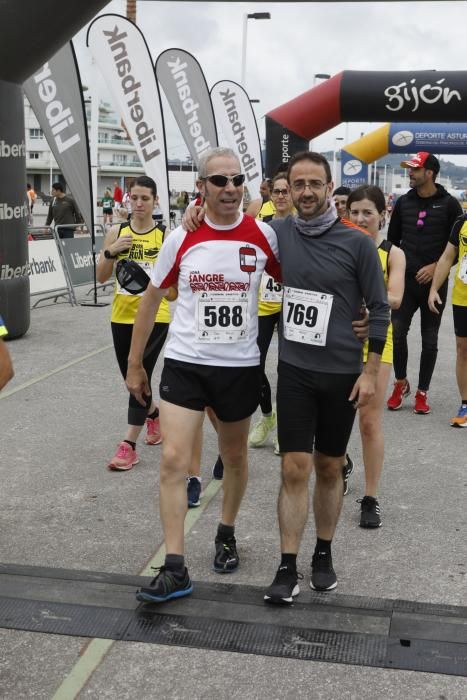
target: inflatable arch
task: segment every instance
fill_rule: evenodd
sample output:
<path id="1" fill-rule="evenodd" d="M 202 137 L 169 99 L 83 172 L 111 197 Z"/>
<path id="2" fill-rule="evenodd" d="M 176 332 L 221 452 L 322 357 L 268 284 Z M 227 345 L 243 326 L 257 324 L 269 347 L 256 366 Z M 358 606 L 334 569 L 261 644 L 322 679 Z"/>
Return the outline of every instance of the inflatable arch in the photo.
<path id="1" fill-rule="evenodd" d="M 52 56 L 85 24 L 106 4 L 106 0 L 90 0 L 57 6 L 56 0 L 41 0 L 37 2 L 2 2 L 2 24 L 4 30 L 0 44 L 0 273 L 0 310 L 12 338 L 23 335 L 28 329 L 30 320 L 27 234 L 26 173 L 25 133 L 22 83 Z M 47 88 L 52 91 L 53 85 Z"/>
<path id="2" fill-rule="evenodd" d="M 266 175 L 270 177 L 281 168 L 286 168 L 289 159 L 297 150 L 307 150 L 309 141 L 342 122 L 382 122 L 395 121 L 405 123 L 441 123 L 460 122 L 464 118 L 467 105 L 467 71 L 442 71 L 428 70 L 399 72 L 385 71 L 372 72 L 362 71 L 343 71 L 288 102 L 274 109 L 266 115 Z"/>
<path id="3" fill-rule="evenodd" d="M 341 152 L 341 184 L 352 188 L 368 182 L 368 164 L 377 160 L 390 153 L 402 153 L 424 151 L 440 154 L 467 154 L 467 123 L 398 123 L 388 123 L 348 145 L 344 146 Z"/>

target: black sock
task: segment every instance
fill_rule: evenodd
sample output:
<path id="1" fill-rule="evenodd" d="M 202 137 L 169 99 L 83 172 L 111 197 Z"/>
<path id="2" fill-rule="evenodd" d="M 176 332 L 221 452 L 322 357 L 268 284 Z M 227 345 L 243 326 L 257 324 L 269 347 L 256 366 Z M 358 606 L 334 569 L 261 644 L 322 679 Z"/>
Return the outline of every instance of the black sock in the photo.
<path id="1" fill-rule="evenodd" d="M 224 541 L 229 539 L 234 536 L 235 527 L 234 526 L 224 525 L 223 523 L 219 523 L 217 532 L 217 536 L 222 540 Z"/>
<path id="2" fill-rule="evenodd" d="M 467 399 L 462 399 L 462 406 L 467 406 Z"/>
<path id="3" fill-rule="evenodd" d="M 157 406 L 156 405 L 155 411 L 154 409 L 153 413 L 147 414 L 147 417 L 153 420 L 154 420 L 159 417 L 159 410 Z"/>
<path id="4" fill-rule="evenodd" d="M 331 546 L 332 540 L 326 540 L 318 538 L 317 537 L 317 541 L 315 549 L 315 554 L 330 554 L 331 552 Z"/>
<path id="5" fill-rule="evenodd" d="M 185 569 L 184 557 L 183 555 L 173 554 L 166 554 L 164 566 L 169 570 L 174 571 L 181 571 Z"/>
<path id="6" fill-rule="evenodd" d="M 134 451 L 136 447 L 136 442 L 128 441 L 130 440 L 125 439 L 124 442 L 125 442 L 131 446 Z"/>
<path id="7" fill-rule="evenodd" d="M 282 553 L 281 556 L 281 560 L 280 567 L 286 567 L 291 570 L 296 571 L 296 566 L 297 554 L 286 553 Z"/>

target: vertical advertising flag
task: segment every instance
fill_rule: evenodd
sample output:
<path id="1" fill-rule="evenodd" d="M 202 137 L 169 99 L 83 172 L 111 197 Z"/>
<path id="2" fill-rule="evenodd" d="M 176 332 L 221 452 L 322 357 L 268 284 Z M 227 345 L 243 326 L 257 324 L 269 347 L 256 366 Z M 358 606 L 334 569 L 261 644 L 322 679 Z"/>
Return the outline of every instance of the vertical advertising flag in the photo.
<path id="1" fill-rule="evenodd" d="M 114 14 L 98 16 L 89 27 L 87 35 L 87 45 L 90 49 L 123 120 L 128 133 L 136 149 L 146 174 L 156 181 L 161 208 L 168 223 L 169 217 L 169 195 L 165 135 L 161 106 L 160 96 L 150 53 L 144 37 L 136 25 L 124 17 Z"/>
<path id="2" fill-rule="evenodd" d="M 156 75 L 166 97 L 194 163 L 198 166 L 200 156 L 207 150 L 218 145 L 217 133 L 211 99 L 206 81 L 200 65 L 196 59 L 189 53 L 181 49 L 174 48 L 165 51 L 159 55 L 155 65 Z"/>
<path id="3" fill-rule="evenodd" d="M 263 177 L 263 170 L 260 140 L 255 116 L 247 93 L 240 85 L 232 81 L 223 80 L 216 83 L 211 89 L 211 97 L 218 130 L 222 135 L 226 145 L 233 149 L 238 156 L 246 177 L 245 182 L 252 200 L 261 196 L 259 188 Z"/>
<path id="4" fill-rule="evenodd" d="M 72 43 L 68 42 L 51 59 L 42 66 L 25 82 L 23 87 L 50 148 L 89 230 L 93 231 L 93 211 L 88 136 L 80 76 Z"/>

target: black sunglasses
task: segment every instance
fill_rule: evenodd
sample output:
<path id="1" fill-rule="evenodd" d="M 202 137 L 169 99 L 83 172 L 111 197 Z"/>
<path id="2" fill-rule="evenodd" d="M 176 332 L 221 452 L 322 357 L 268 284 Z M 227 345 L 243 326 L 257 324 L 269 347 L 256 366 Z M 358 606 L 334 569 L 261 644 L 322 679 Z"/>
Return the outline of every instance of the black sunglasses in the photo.
<path id="1" fill-rule="evenodd" d="M 215 174 L 200 179 L 206 180 L 217 187 L 222 188 L 226 187 L 228 182 L 232 182 L 234 187 L 239 187 L 244 183 L 245 179 L 245 174 L 238 174 L 233 176 L 229 176 Z"/>
<path id="2" fill-rule="evenodd" d="M 271 193 L 277 196 L 280 195 L 284 196 L 288 195 L 289 192 L 287 188 L 282 189 L 278 188 L 274 188 Z"/>

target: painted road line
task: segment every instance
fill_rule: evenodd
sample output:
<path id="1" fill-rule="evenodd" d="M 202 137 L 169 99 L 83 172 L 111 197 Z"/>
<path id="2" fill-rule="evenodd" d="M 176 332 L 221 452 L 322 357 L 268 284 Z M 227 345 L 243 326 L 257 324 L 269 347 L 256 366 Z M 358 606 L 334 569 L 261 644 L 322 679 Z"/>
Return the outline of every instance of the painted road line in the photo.
<path id="1" fill-rule="evenodd" d="M 116 640 L 98 639 L 93 639 L 53 696 L 51 700 L 74 700 L 84 687 L 106 656 L 114 644 Z M 188 510 L 185 520 L 184 532 L 188 534 L 222 486 L 222 481 L 212 479 L 205 490 L 201 504 L 198 508 Z M 140 576 L 152 576 L 151 568 L 163 566 L 165 556 L 165 545 L 162 544 L 151 559 L 140 572 Z"/>
<path id="2" fill-rule="evenodd" d="M 99 349 L 86 354 L 59 367 L 49 372 L 39 376 L 12 389 L 0 393 L 0 400 L 7 398 L 12 395 L 33 385 L 67 369 L 83 361 L 110 349 L 114 346 L 110 344 Z"/>

